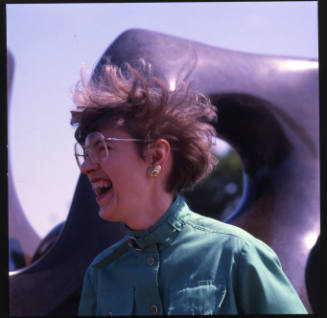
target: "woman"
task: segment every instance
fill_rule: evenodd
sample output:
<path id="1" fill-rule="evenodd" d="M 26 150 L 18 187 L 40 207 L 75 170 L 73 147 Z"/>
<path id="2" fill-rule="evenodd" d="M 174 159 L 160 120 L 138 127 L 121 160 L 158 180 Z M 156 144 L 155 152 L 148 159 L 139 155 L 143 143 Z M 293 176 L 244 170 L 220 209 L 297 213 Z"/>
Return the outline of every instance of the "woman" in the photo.
<path id="1" fill-rule="evenodd" d="M 187 315 L 230 314 L 291 314 L 306 313 L 304 306 L 282 270 L 277 256 L 269 247 L 243 230 L 231 225 L 192 212 L 180 194 L 181 190 L 191 188 L 211 171 L 216 162 L 210 150 L 216 132 L 211 124 L 216 120 L 215 108 L 204 95 L 190 90 L 187 86 L 177 83 L 175 90 L 169 90 L 162 81 L 152 76 L 149 65 L 138 71 L 130 66 L 120 68 L 108 64 L 100 76 L 86 83 L 84 79 L 75 91 L 74 99 L 77 109 L 72 112 L 72 124 L 77 124 L 75 154 L 80 170 L 87 175 L 95 192 L 101 219 L 125 222 L 127 234 L 123 239 L 99 254 L 86 270 L 78 315 L 146 315 L 150 314 Z"/>

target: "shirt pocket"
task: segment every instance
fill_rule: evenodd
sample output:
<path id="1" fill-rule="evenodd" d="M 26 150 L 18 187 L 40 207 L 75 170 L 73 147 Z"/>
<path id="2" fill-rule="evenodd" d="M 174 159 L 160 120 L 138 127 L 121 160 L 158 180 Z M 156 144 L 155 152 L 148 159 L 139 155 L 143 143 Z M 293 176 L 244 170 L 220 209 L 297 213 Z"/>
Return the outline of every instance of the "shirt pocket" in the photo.
<path id="1" fill-rule="evenodd" d="M 132 288 L 129 289 L 119 290 L 116 292 L 109 291 L 111 292 L 102 292 L 97 298 L 97 306 L 96 315 L 99 316 L 129 316 L 133 314 L 134 292 Z"/>
<path id="2" fill-rule="evenodd" d="M 200 282 L 196 284 L 187 286 L 187 287 L 180 289 L 171 290 L 170 296 L 170 300 L 167 313 L 169 315 L 212 315 L 218 313 L 223 301 L 226 294 L 226 287 L 224 283 L 217 283 L 210 281 Z"/>

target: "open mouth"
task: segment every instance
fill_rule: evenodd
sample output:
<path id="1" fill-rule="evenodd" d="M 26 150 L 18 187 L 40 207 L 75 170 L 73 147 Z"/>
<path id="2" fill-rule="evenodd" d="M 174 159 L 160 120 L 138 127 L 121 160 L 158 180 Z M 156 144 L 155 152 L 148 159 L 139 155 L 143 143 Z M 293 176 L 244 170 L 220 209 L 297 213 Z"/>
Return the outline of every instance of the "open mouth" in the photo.
<path id="1" fill-rule="evenodd" d="M 112 183 L 109 181 L 105 180 L 101 180 L 95 183 L 92 183 L 92 187 L 95 192 L 97 196 L 100 196 L 108 192 L 112 187 Z"/>

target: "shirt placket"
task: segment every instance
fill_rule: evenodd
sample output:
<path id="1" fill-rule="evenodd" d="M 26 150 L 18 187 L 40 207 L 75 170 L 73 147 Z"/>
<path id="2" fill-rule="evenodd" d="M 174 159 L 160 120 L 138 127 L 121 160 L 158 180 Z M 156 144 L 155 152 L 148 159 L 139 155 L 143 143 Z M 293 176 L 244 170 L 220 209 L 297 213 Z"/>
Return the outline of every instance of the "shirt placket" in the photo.
<path id="1" fill-rule="evenodd" d="M 134 314 L 141 315 L 163 315 L 163 307 L 161 298 L 159 290 L 158 279 L 160 263 L 160 259 L 158 249 L 154 243 L 152 246 L 145 249 L 141 251 L 140 250 L 136 251 L 138 258 L 138 266 L 140 266 L 140 270 L 138 272 L 140 276 L 137 279 L 138 283 L 135 287 L 135 310 Z"/>

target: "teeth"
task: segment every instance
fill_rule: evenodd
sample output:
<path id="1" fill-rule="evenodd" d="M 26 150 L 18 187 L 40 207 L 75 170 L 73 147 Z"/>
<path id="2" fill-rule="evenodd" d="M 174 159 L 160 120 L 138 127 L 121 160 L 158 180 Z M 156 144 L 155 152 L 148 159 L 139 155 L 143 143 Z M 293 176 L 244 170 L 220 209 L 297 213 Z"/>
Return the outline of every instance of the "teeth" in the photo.
<path id="1" fill-rule="evenodd" d="M 113 184 L 109 181 L 105 180 L 100 180 L 100 181 L 93 183 L 92 184 L 92 188 L 98 196 L 99 195 L 102 193 L 102 189 L 107 188 L 108 188 Z"/>
<path id="2" fill-rule="evenodd" d="M 94 188 L 103 187 L 107 187 L 112 183 L 109 181 L 105 180 L 101 180 L 97 182 L 92 184 L 93 189 Z"/>

